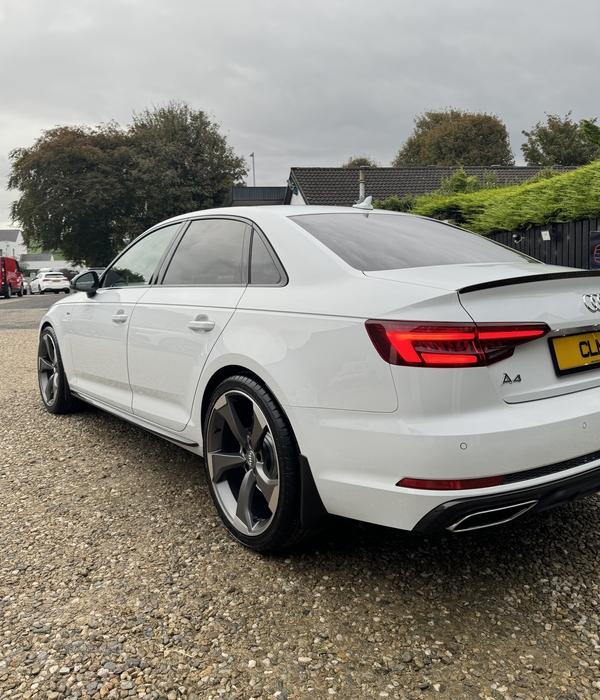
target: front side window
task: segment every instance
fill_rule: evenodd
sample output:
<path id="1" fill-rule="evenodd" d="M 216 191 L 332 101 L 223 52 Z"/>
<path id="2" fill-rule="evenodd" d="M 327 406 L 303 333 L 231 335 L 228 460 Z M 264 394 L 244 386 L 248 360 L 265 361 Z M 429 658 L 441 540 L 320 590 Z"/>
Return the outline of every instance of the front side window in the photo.
<path id="1" fill-rule="evenodd" d="M 533 262 L 531 258 L 474 233 L 439 222 L 417 216 L 371 213 L 341 213 L 335 214 L 298 215 L 290 218 L 320 241 L 352 267 L 364 271 L 372 271 L 456 264 L 503 262 Z"/>
<path id="2" fill-rule="evenodd" d="M 181 224 L 177 223 L 154 231 L 140 239 L 120 257 L 114 263 L 105 274 L 102 281 L 102 287 L 140 286 L 148 285 L 160 259 Z"/>
<path id="3" fill-rule="evenodd" d="M 250 228 L 242 221 L 224 219 L 201 219 L 191 222 L 179 244 L 168 267 L 163 281 L 164 285 L 233 285 L 244 284 L 246 280 L 244 254 L 244 242 Z"/>

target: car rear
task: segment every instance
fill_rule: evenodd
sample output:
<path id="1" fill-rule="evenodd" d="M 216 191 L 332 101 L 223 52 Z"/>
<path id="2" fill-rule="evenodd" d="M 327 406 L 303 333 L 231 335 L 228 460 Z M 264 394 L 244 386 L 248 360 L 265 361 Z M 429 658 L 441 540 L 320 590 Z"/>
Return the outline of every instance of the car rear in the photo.
<path id="1" fill-rule="evenodd" d="M 335 512 L 391 526 L 428 531 L 447 529 L 459 531 L 499 524 L 529 511 L 544 510 L 600 490 L 600 324 L 594 303 L 600 293 L 600 278 L 597 273 L 545 266 L 491 246 L 488 260 L 471 261 L 460 263 L 452 248 L 454 234 L 446 229 L 446 245 L 442 254 L 451 264 L 441 264 L 439 240 L 425 240 L 426 264 L 394 269 L 363 269 L 363 273 L 377 284 L 396 283 L 397 303 L 365 322 L 365 328 L 381 361 L 389 363 L 400 406 L 394 415 L 331 416 L 328 422 L 329 450 L 345 466 L 327 465 L 323 454 L 315 456 L 323 467 L 316 479 L 320 490 Z M 362 243 L 351 236 L 352 222 L 345 227 L 347 251 L 334 250 L 341 258 L 354 256 L 353 266 L 360 265 L 361 249 L 371 232 L 361 221 Z M 330 246 L 332 237 L 317 220 L 304 227 Z M 319 424 L 313 424 L 308 442 L 318 441 Z M 416 288 L 424 292 L 418 301 L 413 300 Z M 413 231 L 424 233 L 427 228 L 418 224 Z M 465 231 L 456 235 L 461 247 Z"/>
<path id="2" fill-rule="evenodd" d="M 419 319 L 396 321 L 381 319 L 366 323 L 379 354 L 390 363 L 398 395 L 405 398 L 398 410 L 403 424 L 402 453 L 409 456 L 396 485 L 406 493 L 435 499 L 436 518 L 425 518 L 418 529 L 468 529 L 501 522 L 531 510 L 547 508 L 598 490 L 600 477 L 592 473 L 599 462 L 600 353 L 596 347 L 597 322 L 583 302 L 600 279 L 587 273 L 564 272 L 501 280 L 455 289 L 457 301 L 469 316 L 462 321 L 440 322 L 422 306 Z M 484 506 L 476 500 L 484 495 L 485 507 L 475 515 L 471 511 Z M 549 483 L 553 494 L 538 490 Z M 573 486 L 561 482 L 576 477 Z"/>
<path id="3" fill-rule="evenodd" d="M 61 273 L 44 273 L 44 274 L 40 281 L 40 292 L 52 291 L 58 293 L 62 291 L 66 293 L 70 292 L 69 279 Z"/>

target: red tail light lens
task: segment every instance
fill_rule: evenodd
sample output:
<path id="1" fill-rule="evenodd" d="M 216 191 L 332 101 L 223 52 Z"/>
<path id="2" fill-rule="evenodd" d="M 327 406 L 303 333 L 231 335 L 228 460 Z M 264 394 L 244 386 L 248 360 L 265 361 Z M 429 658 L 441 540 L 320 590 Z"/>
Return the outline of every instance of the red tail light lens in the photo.
<path id="1" fill-rule="evenodd" d="M 474 323 L 468 324 L 454 323 L 434 324 L 426 322 L 388 321 L 368 320 L 365 325 L 370 337 L 378 352 L 385 361 L 397 365 L 439 367 L 482 366 L 491 364 L 511 356 L 516 346 L 539 338 L 547 334 L 551 329 L 544 323 L 514 324 L 502 324 Z"/>
<path id="2" fill-rule="evenodd" d="M 395 485 L 402 487 L 425 490 L 457 490 L 483 488 L 501 485 L 503 478 L 502 476 L 489 477 L 457 480 L 433 480 L 409 478 L 404 478 Z"/>

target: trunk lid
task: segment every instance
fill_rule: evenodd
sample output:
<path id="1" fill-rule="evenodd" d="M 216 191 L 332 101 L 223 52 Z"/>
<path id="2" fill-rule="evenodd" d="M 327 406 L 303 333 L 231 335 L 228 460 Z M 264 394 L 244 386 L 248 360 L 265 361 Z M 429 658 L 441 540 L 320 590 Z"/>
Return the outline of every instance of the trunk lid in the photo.
<path id="1" fill-rule="evenodd" d="M 501 398 L 509 404 L 557 396 L 600 386 L 600 311 L 594 311 L 589 295 L 600 294 L 600 272 L 528 263 L 459 265 L 365 273 L 371 276 L 457 291 L 460 304 L 476 323 L 526 323 L 545 322 L 552 330 L 546 337 L 516 347 L 513 356 L 488 366 L 487 370 Z M 586 335 L 596 331 L 597 335 Z"/>

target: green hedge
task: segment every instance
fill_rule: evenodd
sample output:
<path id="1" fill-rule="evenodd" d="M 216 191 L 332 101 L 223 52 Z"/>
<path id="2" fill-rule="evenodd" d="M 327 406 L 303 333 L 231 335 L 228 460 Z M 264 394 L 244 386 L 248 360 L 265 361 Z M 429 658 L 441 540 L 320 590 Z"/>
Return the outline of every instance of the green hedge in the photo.
<path id="1" fill-rule="evenodd" d="M 516 231 L 543 224 L 567 222 L 600 217 L 600 160 L 565 174 L 531 183 L 482 190 L 468 194 L 444 195 L 437 193 L 417 198 L 410 208 L 412 213 L 445 220 L 449 219 L 464 227 L 482 234 L 487 234 L 496 231 Z M 378 205 L 385 209 L 385 201 Z"/>

